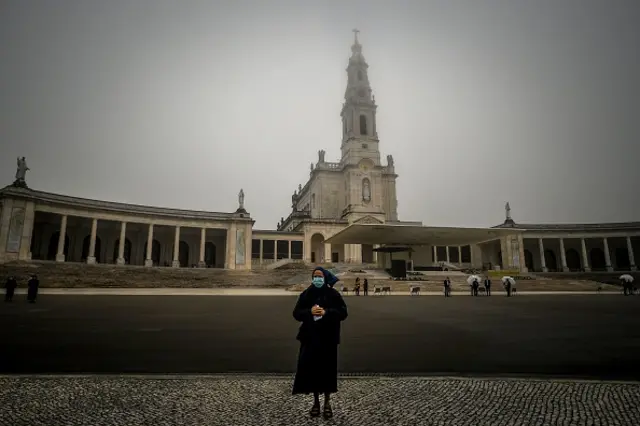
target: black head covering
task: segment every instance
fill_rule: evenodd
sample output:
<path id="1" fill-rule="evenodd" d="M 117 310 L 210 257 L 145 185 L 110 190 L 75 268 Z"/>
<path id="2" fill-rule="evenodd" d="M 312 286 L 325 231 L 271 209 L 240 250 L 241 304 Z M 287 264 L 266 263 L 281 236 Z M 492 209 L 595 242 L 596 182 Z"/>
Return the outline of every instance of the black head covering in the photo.
<path id="1" fill-rule="evenodd" d="M 322 272 L 324 277 L 325 284 L 330 287 L 334 287 L 335 283 L 339 281 L 339 278 L 337 277 L 332 273 L 326 269 L 322 267 L 319 266 L 315 268 L 313 272 L 318 270 Z"/>

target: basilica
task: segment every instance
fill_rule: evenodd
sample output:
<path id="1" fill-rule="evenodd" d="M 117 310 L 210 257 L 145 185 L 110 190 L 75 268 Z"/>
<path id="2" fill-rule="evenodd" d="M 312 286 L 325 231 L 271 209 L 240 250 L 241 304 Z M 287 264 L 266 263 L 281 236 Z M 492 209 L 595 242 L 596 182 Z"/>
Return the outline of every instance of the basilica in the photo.
<path id="1" fill-rule="evenodd" d="M 319 151 L 316 163 L 310 165 L 308 181 L 293 192 L 288 216 L 281 219 L 276 230 L 254 230 L 254 221 L 244 207 L 244 193 L 240 190 L 237 210 L 230 212 L 207 212 L 147 206 L 81 198 L 40 191 L 28 187 L 26 158 L 18 158 L 15 182 L 0 190 L 0 263 L 14 261 L 41 261 L 149 267 L 191 267 L 245 270 L 273 267 L 290 262 L 357 264 L 380 268 L 391 268 L 399 265 L 409 270 L 460 269 L 508 269 L 519 273 L 636 271 L 636 255 L 640 255 L 640 222 L 589 224 L 519 224 L 512 218 L 510 206 L 506 206 L 503 222 L 491 228 L 449 228 L 425 226 L 420 222 L 402 221 L 398 218 L 396 188 L 398 176 L 392 155 L 381 160 L 376 117 L 376 101 L 369 78 L 368 67 L 356 32 L 347 69 L 347 82 L 341 114 L 342 124 L 341 159 L 327 162 L 324 149 Z"/>

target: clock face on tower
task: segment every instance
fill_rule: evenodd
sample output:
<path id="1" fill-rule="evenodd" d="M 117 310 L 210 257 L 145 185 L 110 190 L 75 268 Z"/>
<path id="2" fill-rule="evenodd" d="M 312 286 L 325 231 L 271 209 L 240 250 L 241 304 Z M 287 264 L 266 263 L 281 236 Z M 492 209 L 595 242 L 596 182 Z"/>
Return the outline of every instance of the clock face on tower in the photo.
<path id="1" fill-rule="evenodd" d="M 373 169 L 374 167 L 374 162 L 367 158 L 364 159 L 359 162 L 358 166 L 359 168 L 362 172 L 367 173 Z"/>

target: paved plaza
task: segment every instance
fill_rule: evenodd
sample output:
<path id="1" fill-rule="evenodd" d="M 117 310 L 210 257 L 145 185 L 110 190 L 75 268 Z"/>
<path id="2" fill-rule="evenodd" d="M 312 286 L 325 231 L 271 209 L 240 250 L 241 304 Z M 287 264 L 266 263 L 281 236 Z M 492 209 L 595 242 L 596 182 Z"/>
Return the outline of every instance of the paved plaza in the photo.
<path id="1" fill-rule="evenodd" d="M 494 376 L 515 375 L 640 380 L 640 371 L 635 367 L 640 353 L 640 298 L 617 295 L 521 296 L 509 298 L 497 295 L 490 297 L 348 297 L 349 318 L 344 322 L 338 369 L 343 373 L 397 373 L 419 375 L 479 375 Z M 135 373 L 156 374 L 271 373 L 289 374 L 295 371 L 298 343 L 295 339 L 298 325 L 291 316 L 295 298 L 290 296 L 245 296 L 241 297 L 189 296 L 123 296 L 43 295 L 34 306 L 19 298 L 11 304 L 0 303 L 0 342 L 0 373 Z"/>
<path id="2" fill-rule="evenodd" d="M 636 405 L 640 397 L 640 385 L 627 383 L 577 382 L 511 379 L 409 378 L 343 378 L 339 383 L 339 391 L 333 399 L 334 419 L 327 421 L 309 418 L 310 397 L 291 395 L 292 376 L 256 377 L 216 377 L 147 378 L 139 377 L 0 377 L 0 426 L 137 425 L 163 426 L 168 425 L 254 425 L 269 426 L 323 424 L 348 425 L 417 425 L 468 426 L 534 425 L 538 426 L 593 425 L 640 425 L 640 412 Z"/>

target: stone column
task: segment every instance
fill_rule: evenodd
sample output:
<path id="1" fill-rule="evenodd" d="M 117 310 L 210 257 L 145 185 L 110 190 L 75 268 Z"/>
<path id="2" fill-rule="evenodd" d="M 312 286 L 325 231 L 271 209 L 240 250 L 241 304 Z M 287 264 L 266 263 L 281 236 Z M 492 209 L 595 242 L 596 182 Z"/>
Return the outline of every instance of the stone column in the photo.
<path id="1" fill-rule="evenodd" d="M 585 272 L 590 272 L 591 270 L 589 263 L 586 247 L 585 239 L 581 237 L 581 244 L 582 256 L 583 268 Z"/>
<path id="2" fill-rule="evenodd" d="M 252 224 L 250 223 L 246 225 L 245 234 L 245 261 L 244 270 L 252 270 L 252 237 L 253 239 L 252 231 Z"/>
<path id="3" fill-rule="evenodd" d="M 67 215 L 62 215 L 60 228 L 56 259 L 57 262 L 65 262 L 65 257 L 64 250 L 66 233 L 67 221 Z"/>
<path id="4" fill-rule="evenodd" d="M 227 230 L 226 251 L 225 262 L 225 269 L 236 269 L 236 224 L 232 223 Z"/>
<path id="5" fill-rule="evenodd" d="M 446 248 L 446 262 L 449 263 L 450 263 L 450 259 L 449 246 L 444 247 Z"/>
<path id="6" fill-rule="evenodd" d="M 631 239 L 628 235 L 626 238 L 627 247 L 628 251 L 628 255 L 630 263 L 630 268 L 633 272 L 637 270 L 637 266 L 636 266 L 634 254 Z"/>
<path id="7" fill-rule="evenodd" d="M 438 257 L 437 246 L 433 246 L 434 263 L 435 264 L 437 265 L 438 263 Z"/>
<path id="8" fill-rule="evenodd" d="M 175 229 L 173 256 L 172 267 L 177 268 L 181 267 L 180 266 L 179 256 L 180 252 L 179 248 L 180 236 L 180 226 L 176 226 Z"/>
<path id="9" fill-rule="evenodd" d="M 263 239 L 260 239 L 259 242 L 259 262 L 261 266 L 263 262 Z"/>
<path id="10" fill-rule="evenodd" d="M 147 249 L 146 254 L 146 258 L 144 261 L 144 265 L 145 267 L 149 267 L 153 266 L 153 241 L 154 225 L 149 223 L 147 241 L 146 245 Z"/>
<path id="11" fill-rule="evenodd" d="M 289 240 L 288 243 L 288 259 L 291 259 L 292 255 L 291 248 L 291 240 Z"/>
<path id="12" fill-rule="evenodd" d="M 543 239 L 539 237 L 538 241 L 540 254 L 542 272 L 548 272 L 548 269 L 546 263 L 544 248 Z"/>
<path id="13" fill-rule="evenodd" d="M 525 250 L 524 245 L 524 239 L 522 235 L 523 234 L 518 234 L 517 240 L 518 242 L 519 254 L 518 252 L 519 262 L 520 272 L 524 273 L 528 273 L 528 268 L 526 264 Z"/>
<path id="14" fill-rule="evenodd" d="M 325 243 L 324 244 L 324 262 L 326 263 L 330 263 L 332 262 L 331 255 L 331 244 Z M 345 249 L 346 251 L 346 246 Z"/>
<path id="15" fill-rule="evenodd" d="M 206 267 L 205 259 L 205 255 L 206 233 L 206 228 L 201 228 L 200 247 L 200 249 L 198 267 L 202 268 Z"/>
<path id="16" fill-rule="evenodd" d="M 460 266 L 462 263 L 462 247 L 460 246 L 458 246 L 458 262 Z"/>
<path id="17" fill-rule="evenodd" d="M 312 258 L 312 248 L 311 237 L 307 238 L 307 234 L 305 232 L 305 237 L 303 245 L 303 253 L 304 253 L 303 257 L 304 261 L 309 262 L 311 262 Z"/>
<path id="18" fill-rule="evenodd" d="M 97 228 L 97 224 L 98 220 L 94 218 L 92 221 L 89 249 L 86 261 L 87 264 L 96 264 L 95 250 L 96 242 Z"/>
<path id="19" fill-rule="evenodd" d="M 126 237 L 126 227 L 127 223 L 123 221 L 122 223 L 121 221 L 121 228 L 119 242 L 117 262 L 118 265 L 123 265 L 125 264 L 124 253 Z"/>
<path id="20" fill-rule="evenodd" d="M 612 272 L 613 270 L 611 263 L 610 253 L 609 248 L 608 241 L 606 237 L 603 238 L 604 251 L 606 268 L 608 272 Z"/>
<path id="21" fill-rule="evenodd" d="M 30 201 L 26 202 L 22 232 L 21 237 L 21 242 L 19 252 L 19 260 L 32 260 L 32 252 L 33 248 L 31 246 L 32 236 L 34 228 L 35 210 L 35 203 Z"/>
<path id="22" fill-rule="evenodd" d="M 357 264 L 361 264 L 362 262 L 362 245 L 360 244 L 354 244 L 353 247 L 353 262 Z"/>
<path id="23" fill-rule="evenodd" d="M 561 267 L 563 272 L 567 272 L 569 271 L 566 260 L 566 254 L 563 237 L 559 239 L 560 247 L 561 263 Z"/>

